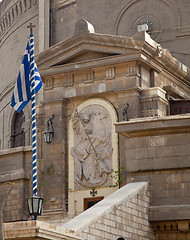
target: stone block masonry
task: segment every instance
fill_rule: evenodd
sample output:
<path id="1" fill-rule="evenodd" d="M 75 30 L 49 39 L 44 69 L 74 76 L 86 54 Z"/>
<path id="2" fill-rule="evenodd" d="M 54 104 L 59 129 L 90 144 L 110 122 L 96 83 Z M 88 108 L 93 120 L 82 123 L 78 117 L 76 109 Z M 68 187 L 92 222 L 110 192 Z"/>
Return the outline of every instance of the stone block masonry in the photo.
<path id="1" fill-rule="evenodd" d="M 95 205 L 63 225 L 53 225 L 46 222 L 36 221 L 28 221 L 9 223 L 4 224 L 5 230 L 5 238 L 10 240 L 15 239 L 19 240 L 24 239 L 41 239 L 58 240 L 62 239 L 64 240 L 68 239 L 98 240 L 115 240 L 121 237 L 132 240 L 155 240 L 155 236 L 151 226 L 148 220 L 148 214 L 150 203 L 150 196 L 147 182 L 133 182 L 135 183 L 130 183 L 113 193 Z"/>
<path id="2" fill-rule="evenodd" d="M 122 237 L 125 239 L 136 240 L 154 240 L 155 237 L 150 224 L 148 220 L 148 211 L 150 204 L 150 200 L 148 188 L 148 183 L 145 182 L 129 183 L 100 202 L 65 224 L 63 226 L 66 230 L 66 232 L 71 233 L 84 239 L 88 240 L 115 239 Z"/>

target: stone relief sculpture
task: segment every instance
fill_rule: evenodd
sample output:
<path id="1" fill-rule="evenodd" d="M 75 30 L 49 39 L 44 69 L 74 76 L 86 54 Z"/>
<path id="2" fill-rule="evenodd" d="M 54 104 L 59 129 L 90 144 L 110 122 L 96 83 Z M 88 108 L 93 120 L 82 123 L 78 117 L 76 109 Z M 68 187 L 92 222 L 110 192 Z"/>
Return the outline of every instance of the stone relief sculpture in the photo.
<path id="1" fill-rule="evenodd" d="M 101 186 L 107 182 L 109 173 L 111 172 L 112 147 L 111 138 L 111 122 L 108 111 L 103 107 L 99 105 L 91 105 L 86 107 L 79 112 L 75 111 L 72 117 L 72 125 L 74 132 L 74 147 L 71 148 L 71 154 L 74 158 L 75 174 L 75 184 L 79 189 L 81 185 L 86 187 Z"/>

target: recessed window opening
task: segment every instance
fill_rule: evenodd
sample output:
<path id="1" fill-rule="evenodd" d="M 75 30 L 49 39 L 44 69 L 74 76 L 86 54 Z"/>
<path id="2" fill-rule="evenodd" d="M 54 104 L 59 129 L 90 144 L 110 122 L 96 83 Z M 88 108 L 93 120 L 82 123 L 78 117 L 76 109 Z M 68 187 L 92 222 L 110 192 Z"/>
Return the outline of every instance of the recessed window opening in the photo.
<path id="1" fill-rule="evenodd" d="M 13 118 L 12 126 L 11 143 L 11 147 L 13 148 L 21 146 L 24 146 L 25 144 L 25 136 L 24 127 L 25 117 L 23 112 L 22 111 L 19 113 L 16 112 Z"/>

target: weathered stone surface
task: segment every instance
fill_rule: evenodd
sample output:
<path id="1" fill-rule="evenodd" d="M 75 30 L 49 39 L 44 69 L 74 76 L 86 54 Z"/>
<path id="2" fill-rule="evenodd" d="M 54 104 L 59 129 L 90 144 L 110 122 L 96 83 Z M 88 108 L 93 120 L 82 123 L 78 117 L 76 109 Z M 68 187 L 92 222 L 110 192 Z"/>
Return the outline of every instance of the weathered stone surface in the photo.
<path id="1" fill-rule="evenodd" d="M 53 225 L 39 221 L 26 221 L 24 222 L 20 222 L 8 223 L 4 224 L 5 236 L 6 239 L 20 239 L 20 240 L 24 238 L 29 240 L 30 239 L 37 239 L 35 238 L 42 239 L 47 239 L 56 240 L 60 239 L 67 240 L 78 240 L 82 238 L 74 236 L 72 233 L 65 233 L 65 230 L 58 226 L 54 225 Z"/>
<path id="2" fill-rule="evenodd" d="M 174 205 L 158 206 L 154 206 L 150 207 L 149 218 L 150 221 L 158 221 L 173 220 L 174 214 L 176 220 L 186 219 L 190 218 L 188 216 L 190 212 L 190 205 L 188 204 L 186 205 Z"/>
<path id="3" fill-rule="evenodd" d="M 51 47 L 39 54 L 36 58 L 44 84 L 44 89 L 37 95 L 37 104 L 44 100 L 37 110 L 37 136 L 39 167 L 39 186 L 40 192 L 46 200 L 44 206 L 44 215 L 52 219 L 64 217 L 67 209 L 68 189 L 68 168 L 74 176 L 74 169 L 68 161 L 69 150 L 68 139 L 73 137 L 68 127 L 73 109 L 73 102 L 77 107 L 90 98 L 100 98 L 110 103 L 117 114 L 120 122 L 124 120 L 123 112 L 127 105 L 128 123 L 119 123 L 115 129 L 124 136 L 115 137 L 112 148 L 119 151 L 113 150 L 114 170 L 118 170 L 118 158 L 120 166 L 125 167 L 124 180 L 122 184 L 132 181 L 150 181 L 151 206 L 183 205 L 190 204 L 189 199 L 189 148 L 190 133 L 188 115 L 173 117 L 169 116 L 160 118 L 155 117 L 169 114 L 168 99 L 190 99 L 190 70 L 181 63 L 190 64 L 188 55 L 189 51 L 189 13 L 190 3 L 179 1 L 156 1 L 144 0 L 140 1 L 116 0 L 89 1 L 63 0 L 51 1 L 50 12 L 46 0 L 40 1 L 10 1 L 4 0 L 0 5 L 0 55 L 3 59 L 0 63 L 1 78 L 0 105 L 0 117 L 1 121 L 0 130 L 0 179 L 2 183 L 9 180 L 15 181 L 16 186 L 11 197 L 17 200 L 14 207 L 10 199 L 4 215 L 5 221 L 12 221 L 26 218 L 25 211 L 26 207 L 22 199 L 31 194 L 30 189 L 26 182 L 29 178 L 28 172 L 31 167 L 31 149 L 18 149 L 10 150 L 14 113 L 9 107 L 13 86 L 15 82 L 28 36 L 26 32 L 29 19 L 36 26 L 34 30 L 35 42 L 35 54 L 48 47 L 49 40 Z M 82 192 L 78 191 L 71 199 L 70 209 L 73 215 L 84 210 L 83 202 L 85 197 L 91 197 L 89 188 Z M 46 129 L 46 121 L 55 113 L 54 129 L 55 133 L 52 144 L 48 145 L 44 143 L 43 134 Z M 31 146 L 31 118 L 30 104 L 24 111 L 26 121 L 24 125 L 26 146 Z M 76 23 L 82 17 L 93 24 L 98 33 L 90 33 L 87 22 L 81 21 L 86 26 L 78 28 L 80 35 L 73 36 Z M 166 232 L 169 225 L 166 225 L 165 233 L 159 235 L 161 239 L 189 238 L 188 234 L 173 231 L 173 235 Z M 105 223 L 110 232 L 98 233 L 101 238 L 111 239 L 112 234 L 116 234 L 115 229 L 110 227 L 117 223 L 106 218 Z M 150 35 L 143 32 L 137 34 L 137 24 L 148 24 Z M 116 189 L 106 188 L 98 189 L 98 196 L 107 196 Z M 175 211 L 170 210 L 164 220 L 175 218 L 175 214 L 179 209 Z M 118 217 L 118 227 L 121 231 L 123 226 L 130 224 L 127 219 L 123 225 Z M 131 232 L 137 227 L 136 222 L 128 228 Z M 185 211 L 182 211 L 179 219 L 186 218 Z M 187 227 L 187 221 L 180 229 L 184 232 Z M 0 185 L 1 197 L 6 189 Z M 139 117 L 152 117 L 144 119 L 138 119 Z M 136 215 L 138 211 L 134 210 L 132 214 Z M 96 234 L 98 230 L 94 229 L 92 233 Z M 163 212 L 159 215 L 161 220 Z"/>
<path id="4" fill-rule="evenodd" d="M 95 33 L 95 31 L 93 25 L 84 19 L 79 19 L 81 20 L 78 20 L 75 26 L 75 31 L 74 33 L 75 35 L 83 33 L 88 33 L 86 34 L 91 33 Z"/>
<path id="5" fill-rule="evenodd" d="M 150 204 L 150 200 L 148 188 L 148 184 L 144 182 L 137 183 L 130 183 L 123 187 L 81 214 L 63 225 L 63 227 L 67 233 L 72 232 L 84 239 L 117 239 L 118 237 L 129 238 L 135 240 L 139 238 L 144 239 L 155 239 L 155 237 L 150 224 L 148 220 L 148 209 Z"/>
<path id="6" fill-rule="evenodd" d="M 74 134 L 74 147 L 70 148 L 71 153 L 74 158 L 75 162 L 75 182 L 80 186 L 91 187 L 104 186 L 108 180 L 108 176 L 111 172 L 112 166 L 111 162 L 113 150 L 112 146 L 111 137 L 111 121 L 109 112 L 103 107 L 99 105 L 95 104 L 86 107 L 79 112 L 76 109 L 72 117 L 72 122 Z"/>

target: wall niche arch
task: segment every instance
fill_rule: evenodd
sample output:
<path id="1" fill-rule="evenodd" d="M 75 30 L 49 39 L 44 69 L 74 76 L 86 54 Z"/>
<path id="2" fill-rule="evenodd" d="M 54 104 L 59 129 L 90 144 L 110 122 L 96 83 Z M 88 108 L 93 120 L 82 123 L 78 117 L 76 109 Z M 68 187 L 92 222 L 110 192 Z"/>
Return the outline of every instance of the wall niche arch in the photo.
<path id="1" fill-rule="evenodd" d="M 151 34 L 151 38 L 155 39 L 159 39 L 160 30 L 164 30 L 168 29 L 179 28 L 181 24 L 180 14 L 177 8 L 174 3 L 169 0 L 160 0 L 156 1 L 148 0 L 131 0 L 122 8 L 116 19 L 114 27 L 114 34 L 119 35 L 131 37 L 137 32 L 137 25 L 141 22 L 147 21 L 151 23 L 153 29 L 153 33 Z"/>
<path id="2" fill-rule="evenodd" d="M 16 112 L 14 113 L 12 121 L 11 132 L 11 148 L 13 148 L 21 146 L 25 146 L 25 132 L 24 130 L 25 116 L 23 111 L 19 112 L 21 113 Z"/>
<path id="3" fill-rule="evenodd" d="M 86 100 L 77 107 L 77 113 L 74 111 L 72 115 L 71 120 L 69 124 L 69 148 L 69 164 L 72 169 L 74 169 L 74 174 L 72 173 L 68 174 L 72 177 L 72 189 L 78 190 L 79 189 L 91 188 L 97 186 L 105 187 L 112 184 L 112 180 L 109 176 L 112 168 L 117 170 L 118 162 L 118 156 L 117 135 L 115 132 L 115 128 L 113 123 L 117 121 L 117 116 L 116 112 L 114 108 L 110 103 L 103 99 L 97 98 Z"/>

